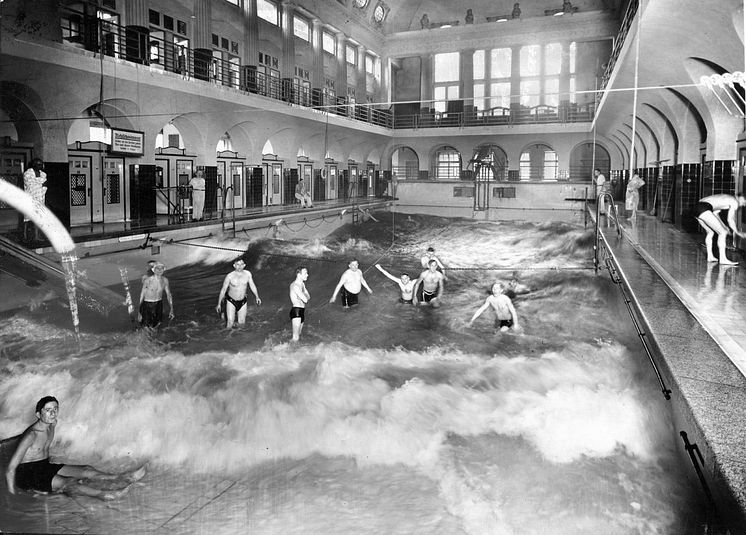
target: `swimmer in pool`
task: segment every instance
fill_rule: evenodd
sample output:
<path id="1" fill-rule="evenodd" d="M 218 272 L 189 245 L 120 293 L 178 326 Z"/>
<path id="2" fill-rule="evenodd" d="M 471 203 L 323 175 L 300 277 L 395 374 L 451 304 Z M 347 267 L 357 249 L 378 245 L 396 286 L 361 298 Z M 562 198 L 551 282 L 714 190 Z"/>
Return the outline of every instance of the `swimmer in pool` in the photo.
<path id="1" fill-rule="evenodd" d="M 159 326 L 162 321 L 163 313 L 163 295 L 165 292 L 169 305 L 169 319 L 174 319 L 174 315 L 173 300 L 168 279 L 163 274 L 165 270 L 165 265 L 160 262 L 156 262 L 153 267 L 153 273 L 142 278 L 142 288 L 139 303 L 138 321 L 144 326 L 154 328 Z"/>
<path id="2" fill-rule="evenodd" d="M 400 303 L 407 304 L 413 304 L 415 282 L 411 280 L 408 274 L 402 274 L 400 278 L 394 276 L 384 269 L 379 263 L 374 266 L 385 276 L 389 279 L 398 284 L 401 292 Z"/>
<path id="3" fill-rule="evenodd" d="M 417 294 L 420 283 L 422 283 L 422 297 L 421 301 L 423 305 L 429 305 L 435 308 L 439 307 L 443 291 L 445 277 L 443 273 L 438 270 L 438 264 L 435 259 L 431 259 L 428 263 L 428 269 L 422 272 L 414 284 L 415 292 L 413 295 L 413 304 L 418 305 L 419 301 Z"/>
<path id="4" fill-rule="evenodd" d="M 348 269 L 343 273 L 337 285 L 329 302 L 334 303 L 341 290 L 342 302 L 345 309 L 358 305 L 358 297 L 361 291 L 364 286 L 370 295 L 374 292 L 368 285 L 364 278 L 362 273 L 359 269 L 359 264 L 357 260 L 353 258 L 348 265 Z"/>
<path id="5" fill-rule="evenodd" d="M 24 431 L 6 469 L 6 478 L 8 490 L 11 494 L 16 494 L 19 489 L 40 493 L 65 493 L 69 495 L 82 495 L 107 500 L 111 500 L 121 497 L 129 488 L 132 483 L 141 479 L 147 473 L 145 465 L 133 471 L 120 474 L 105 473 L 87 465 L 53 464 L 49 462 L 49 450 L 54 438 L 59 406 L 58 400 L 50 395 L 38 400 L 35 412 L 38 420 Z M 102 481 L 115 482 L 115 489 L 103 489 L 89 485 L 93 481 Z"/>
<path id="6" fill-rule="evenodd" d="M 296 279 L 290 284 L 289 293 L 292 307 L 289 315 L 291 319 L 292 331 L 292 342 L 298 342 L 305 320 L 305 309 L 306 305 L 310 299 L 310 294 L 306 288 L 305 283 L 308 278 L 308 273 L 307 268 L 303 267 L 296 268 Z"/>
<path id="7" fill-rule="evenodd" d="M 429 246 L 424 255 L 420 258 L 422 269 L 428 269 L 430 261 L 433 260 L 437 263 L 437 267 L 440 272 L 444 274 L 444 279 L 447 280 L 447 277 L 445 273 L 445 267 L 435 254 L 435 249 Z"/>
<path id="8" fill-rule="evenodd" d="M 247 287 L 249 287 L 254 295 L 256 304 L 261 306 L 261 300 L 252 276 L 251 272 L 245 269 L 245 262 L 240 258 L 233 263 L 234 270 L 225 277 L 224 282 L 219 295 L 218 304 L 216 309 L 219 314 L 221 313 L 224 300 L 225 300 L 226 323 L 226 328 L 232 328 L 235 322 L 241 325 L 245 324 L 248 306 L 247 303 Z"/>
<path id="9" fill-rule="evenodd" d="M 468 324 L 470 326 L 487 308 L 492 307 L 496 314 L 495 326 L 502 332 L 507 332 L 511 327 L 515 330 L 520 330 L 517 314 L 510 298 L 505 294 L 506 286 L 501 282 L 495 282 L 492 287 L 492 294 L 486 299 L 484 304 L 475 312 Z"/>

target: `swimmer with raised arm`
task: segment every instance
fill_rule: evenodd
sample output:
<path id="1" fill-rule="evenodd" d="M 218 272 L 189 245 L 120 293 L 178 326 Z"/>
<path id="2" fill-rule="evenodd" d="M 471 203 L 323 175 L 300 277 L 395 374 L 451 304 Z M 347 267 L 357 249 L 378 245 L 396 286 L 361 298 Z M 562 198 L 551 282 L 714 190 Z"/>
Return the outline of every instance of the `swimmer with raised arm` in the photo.
<path id="1" fill-rule="evenodd" d="M 486 298 L 484 303 L 474 314 L 468 324 L 470 326 L 486 310 L 491 307 L 495 312 L 496 316 L 495 325 L 502 333 L 511 328 L 515 330 L 520 330 L 517 314 L 510 298 L 505 294 L 506 286 L 501 282 L 495 282 L 492 287 L 492 295 Z"/>
<path id="2" fill-rule="evenodd" d="M 147 473 L 145 465 L 133 471 L 120 474 L 105 473 L 87 465 L 53 464 L 49 460 L 49 451 L 55 435 L 59 405 L 57 399 L 51 396 L 46 396 L 37 401 L 35 413 L 38 420 L 24 431 L 6 469 L 6 478 L 8 490 L 11 494 L 16 494 L 19 489 L 40 493 L 65 493 L 69 495 L 82 495 L 112 501 L 126 493 L 132 483 L 141 479 Z M 116 483 L 116 489 L 102 489 L 90 485 L 90 481 L 107 481 Z"/>
<path id="3" fill-rule="evenodd" d="M 746 198 L 742 195 L 717 194 L 701 198 L 695 207 L 695 216 L 701 227 L 706 231 L 705 243 L 707 250 L 707 262 L 718 262 L 725 265 L 734 265 L 739 262 L 729 260 L 726 256 L 726 237 L 730 233 L 728 227 L 732 230 L 733 234 L 742 237 L 746 237 L 746 233 L 739 231 L 736 222 L 736 212 L 746 204 Z M 713 235 L 718 234 L 717 240 L 719 259 L 714 256 L 712 249 Z M 718 215 L 723 210 L 727 210 L 727 228 Z"/>
<path id="4" fill-rule="evenodd" d="M 255 284 L 251 272 L 245 269 L 245 262 L 240 258 L 233 263 L 234 270 L 225 277 L 224 282 L 219 295 L 218 304 L 216 308 L 217 312 L 221 313 L 224 300 L 225 300 L 226 324 L 226 328 L 232 328 L 235 322 L 241 325 L 245 324 L 248 306 L 247 305 L 247 287 L 251 289 L 257 305 L 261 305 L 261 301 Z"/>
<path id="5" fill-rule="evenodd" d="M 379 263 L 374 266 L 386 277 L 394 282 L 399 286 L 401 294 L 399 301 L 404 304 L 413 304 L 415 282 L 410 278 L 408 274 L 402 274 L 400 278 L 394 276 L 384 269 Z"/>
<path id="6" fill-rule="evenodd" d="M 329 302 L 333 304 L 341 291 L 342 303 L 345 309 L 358 305 L 358 297 L 361 291 L 364 286 L 370 295 L 374 292 L 368 285 L 364 278 L 362 273 L 359 269 L 359 264 L 357 260 L 353 258 L 348 265 L 348 269 L 343 273 L 337 285 Z"/>

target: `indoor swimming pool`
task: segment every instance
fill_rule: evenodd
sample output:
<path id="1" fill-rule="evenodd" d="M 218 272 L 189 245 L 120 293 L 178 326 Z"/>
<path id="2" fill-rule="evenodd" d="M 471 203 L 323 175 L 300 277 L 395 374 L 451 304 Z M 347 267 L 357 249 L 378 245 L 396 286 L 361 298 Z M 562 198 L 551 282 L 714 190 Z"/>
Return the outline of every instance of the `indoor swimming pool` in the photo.
<path id="1" fill-rule="evenodd" d="M 54 456 L 111 470 L 124 470 L 147 461 L 151 471 L 120 500 L 112 502 L 62 496 L 9 496 L 3 487 L 0 499 L 0 530 L 32 532 L 326 534 L 673 534 L 696 533 L 703 520 L 698 491 L 686 475 L 691 469 L 677 456 L 672 418 L 615 286 L 592 269 L 593 232 L 569 223 L 503 223 L 396 214 L 381 213 L 359 226 L 346 226 L 326 238 L 309 241 L 212 238 L 200 241 L 199 261 L 168 269 L 177 317 L 155 334 L 133 329 L 125 311 L 82 313 L 80 344 L 71 335 L 64 299 L 45 300 L 6 317 L 0 325 L 0 438 L 16 435 L 33 421 L 33 406 L 41 396 L 54 395 L 61 401 Z M 420 257 L 432 245 L 448 276 L 440 309 L 400 304 L 398 287 L 373 268 L 377 262 L 393 274 L 420 274 Z M 250 305 L 247 326 L 227 331 L 214 309 L 223 279 L 239 255 L 247 261 L 263 303 Z M 522 331 L 497 333 L 489 310 L 470 327 L 467 323 L 497 280 L 520 284 L 514 302 Z M 299 345 L 290 344 L 288 287 L 299 265 L 309 269 L 306 323 Z M 362 293 L 359 306 L 347 310 L 328 299 L 351 258 L 357 259 L 373 294 Z M 96 268 L 118 271 L 116 254 Z M 140 273 L 130 273 L 134 299 L 138 299 Z"/>

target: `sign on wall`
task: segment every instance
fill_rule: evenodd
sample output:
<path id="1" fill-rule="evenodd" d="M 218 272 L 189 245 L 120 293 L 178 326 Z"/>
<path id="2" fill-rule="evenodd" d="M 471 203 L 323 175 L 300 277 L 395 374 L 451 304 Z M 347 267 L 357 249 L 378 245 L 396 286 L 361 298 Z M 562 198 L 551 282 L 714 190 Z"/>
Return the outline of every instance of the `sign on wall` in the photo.
<path id="1" fill-rule="evenodd" d="M 135 155 L 140 156 L 144 154 L 144 132 L 118 129 L 111 129 L 111 145 L 110 152 L 125 155 Z"/>

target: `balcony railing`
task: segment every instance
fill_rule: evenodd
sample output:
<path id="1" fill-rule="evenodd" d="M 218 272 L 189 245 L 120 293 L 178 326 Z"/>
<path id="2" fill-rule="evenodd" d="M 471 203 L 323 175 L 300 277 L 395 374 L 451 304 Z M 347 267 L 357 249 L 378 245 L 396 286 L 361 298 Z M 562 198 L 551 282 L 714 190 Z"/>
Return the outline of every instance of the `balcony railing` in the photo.
<path id="1" fill-rule="evenodd" d="M 375 105 L 354 103 L 329 91 L 310 87 L 308 82 L 268 74 L 261 66 L 241 65 L 239 57 L 220 50 L 193 49 L 188 46 L 188 41 L 177 34 L 158 31 L 146 33 L 132 27 L 127 28 L 89 13 L 61 7 L 61 25 L 63 42 L 79 48 L 178 74 L 185 80 L 195 79 L 233 88 L 238 91 L 262 96 L 294 105 L 391 129 L 462 127 L 587 122 L 591 120 L 595 111 L 595 103 L 580 105 L 563 101 L 559 106 L 540 105 L 531 107 L 517 106 L 510 108 L 497 107 L 484 110 L 466 110 L 461 101 L 446 103 L 449 110 L 458 109 L 459 111 L 440 112 L 424 109 L 413 113 L 411 104 L 403 114 L 396 104 L 387 110 Z M 159 34 L 168 35 L 171 39 L 165 39 Z M 456 109 L 451 104 L 460 104 Z"/>
<path id="2" fill-rule="evenodd" d="M 640 0 L 629 0 L 617 36 L 614 40 L 611 55 L 605 67 L 596 95 L 596 105 L 600 102 L 604 91 L 607 86 L 623 47 L 632 24 L 638 11 Z"/>

